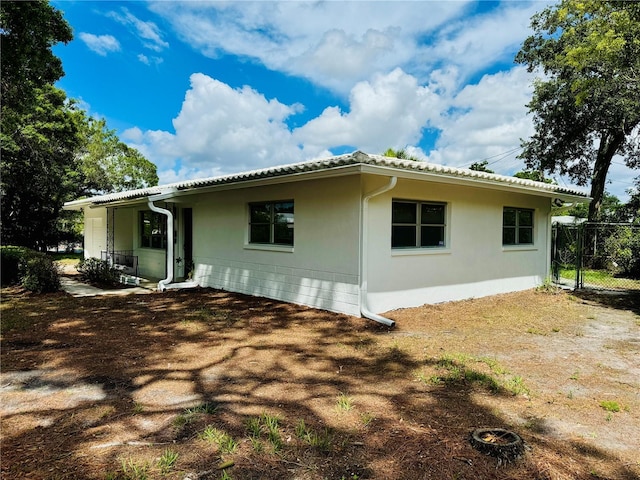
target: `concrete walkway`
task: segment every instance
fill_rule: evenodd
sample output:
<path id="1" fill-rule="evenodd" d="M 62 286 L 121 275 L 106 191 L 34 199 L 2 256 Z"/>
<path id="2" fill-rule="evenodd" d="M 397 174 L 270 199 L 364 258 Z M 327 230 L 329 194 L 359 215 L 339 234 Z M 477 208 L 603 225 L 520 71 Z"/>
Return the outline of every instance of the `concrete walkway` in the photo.
<path id="1" fill-rule="evenodd" d="M 112 296 L 122 296 L 134 294 L 145 294 L 152 293 L 154 290 L 148 288 L 140 287 L 118 288 L 109 290 L 105 290 L 62 275 L 61 280 L 61 289 L 75 297 L 87 297 L 107 295 Z"/>

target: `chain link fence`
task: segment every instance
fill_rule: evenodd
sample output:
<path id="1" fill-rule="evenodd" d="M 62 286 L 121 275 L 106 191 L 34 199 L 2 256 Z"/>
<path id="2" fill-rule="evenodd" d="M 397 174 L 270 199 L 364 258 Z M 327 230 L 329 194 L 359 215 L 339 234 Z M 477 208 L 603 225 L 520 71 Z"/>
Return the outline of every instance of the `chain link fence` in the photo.
<path id="1" fill-rule="evenodd" d="M 640 290 L 640 226 L 628 224 L 598 223 L 585 222 L 581 224 L 572 225 L 554 224 L 552 231 L 552 280 L 557 284 L 579 289 L 620 290 Z"/>

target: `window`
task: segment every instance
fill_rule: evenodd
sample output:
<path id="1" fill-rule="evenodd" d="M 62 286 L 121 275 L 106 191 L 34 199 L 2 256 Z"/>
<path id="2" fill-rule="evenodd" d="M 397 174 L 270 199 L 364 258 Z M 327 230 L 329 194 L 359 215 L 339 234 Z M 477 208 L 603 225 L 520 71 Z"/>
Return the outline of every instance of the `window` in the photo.
<path id="1" fill-rule="evenodd" d="M 503 214 L 503 245 L 512 245 L 533 244 L 533 232 L 534 210 L 510 207 L 504 207 Z"/>
<path id="2" fill-rule="evenodd" d="M 166 249 L 167 243 L 167 233 L 166 229 L 167 223 L 167 217 L 156 212 L 148 211 L 142 211 L 140 214 L 140 247 L 162 249 Z"/>
<path id="3" fill-rule="evenodd" d="M 294 203 L 292 199 L 287 201 L 251 203 L 249 206 L 249 242 L 256 244 L 293 245 L 294 241 Z"/>
<path id="4" fill-rule="evenodd" d="M 441 203 L 431 203 L 411 201 L 392 201 L 392 248 L 409 248 L 424 247 L 428 248 L 439 247 L 445 247 L 445 211 L 446 205 Z"/>

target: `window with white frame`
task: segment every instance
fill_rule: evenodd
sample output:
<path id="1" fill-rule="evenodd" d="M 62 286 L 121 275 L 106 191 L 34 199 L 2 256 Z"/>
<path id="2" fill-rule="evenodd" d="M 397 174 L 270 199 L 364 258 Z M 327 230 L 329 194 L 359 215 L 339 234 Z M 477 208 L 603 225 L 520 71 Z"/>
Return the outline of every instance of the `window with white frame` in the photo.
<path id="1" fill-rule="evenodd" d="M 446 246 L 446 204 L 442 203 L 402 200 L 392 200 L 392 233 L 391 237 L 392 248 L 442 248 Z"/>
<path id="2" fill-rule="evenodd" d="M 284 245 L 293 246 L 294 242 L 294 200 L 288 200 L 284 201 L 262 202 L 249 203 L 249 243 L 256 244 L 261 244 Z"/>
<path id="3" fill-rule="evenodd" d="M 503 245 L 529 245 L 533 244 L 534 216 L 534 210 L 530 209 L 511 207 L 504 207 L 503 212 L 503 228 L 502 241 Z"/>

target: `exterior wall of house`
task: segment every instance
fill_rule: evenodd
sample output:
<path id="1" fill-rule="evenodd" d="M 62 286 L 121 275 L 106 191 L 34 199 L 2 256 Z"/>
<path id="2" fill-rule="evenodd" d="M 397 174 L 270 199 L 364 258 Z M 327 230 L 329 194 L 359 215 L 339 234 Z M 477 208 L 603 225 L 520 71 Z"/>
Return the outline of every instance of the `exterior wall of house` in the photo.
<path id="1" fill-rule="evenodd" d="M 188 199 L 193 209 L 193 252 L 195 267 L 194 278 L 200 285 L 291 302 L 359 316 L 358 256 L 360 180 L 358 176 L 329 179 L 303 181 L 280 185 L 255 187 L 199 195 Z M 294 200 L 294 248 L 248 244 L 249 202 L 290 200 Z"/>
<path id="2" fill-rule="evenodd" d="M 400 179 L 395 189 L 372 199 L 369 206 L 369 245 L 368 304 L 371 310 L 379 313 L 397 308 L 477 297 L 532 288 L 543 283 L 548 273 L 548 260 L 550 248 L 550 199 L 531 195 L 511 193 L 495 190 L 439 183 L 431 183 Z M 442 248 L 391 249 L 391 203 L 393 199 L 446 202 L 446 246 Z M 503 210 L 504 206 L 534 209 L 534 245 L 502 246 L 502 228 Z"/>
<path id="3" fill-rule="evenodd" d="M 135 217 L 133 208 L 116 208 L 114 214 L 114 226 L 115 230 L 114 241 L 114 251 L 130 251 L 134 249 L 134 219 Z"/>

